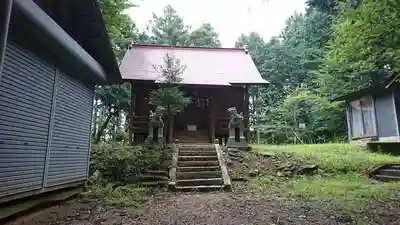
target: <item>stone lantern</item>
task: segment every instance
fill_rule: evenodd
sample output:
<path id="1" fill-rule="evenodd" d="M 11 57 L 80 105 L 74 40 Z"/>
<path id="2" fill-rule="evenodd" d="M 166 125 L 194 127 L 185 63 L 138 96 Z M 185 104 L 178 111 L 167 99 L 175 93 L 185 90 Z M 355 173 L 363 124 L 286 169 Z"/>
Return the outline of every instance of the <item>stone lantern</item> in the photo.
<path id="1" fill-rule="evenodd" d="M 244 135 L 244 118 L 242 114 L 243 113 L 238 113 L 236 107 L 232 107 L 227 109 L 228 112 L 230 116 L 230 121 L 228 126 L 229 128 L 229 136 L 227 144 L 227 148 L 231 148 L 248 149 L 249 147 Z"/>
<path id="2" fill-rule="evenodd" d="M 163 117 L 165 111 L 163 107 L 156 107 L 155 111 L 150 110 L 149 119 L 149 133 L 147 137 L 146 142 L 148 144 L 154 143 L 163 144 L 164 142 L 164 125 L 162 117 Z"/>

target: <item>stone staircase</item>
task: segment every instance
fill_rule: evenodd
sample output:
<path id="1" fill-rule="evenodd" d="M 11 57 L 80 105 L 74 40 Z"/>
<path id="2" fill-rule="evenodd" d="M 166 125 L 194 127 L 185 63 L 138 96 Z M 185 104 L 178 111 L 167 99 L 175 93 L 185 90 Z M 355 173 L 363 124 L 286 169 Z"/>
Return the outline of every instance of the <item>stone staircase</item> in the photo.
<path id="1" fill-rule="evenodd" d="M 180 144 L 176 146 L 175 160 L 176 160 L 175 174 L 172 174 L 171 184 L 170 185 L 173 190 L 180 191 L 207 191 L 225 189 L 230 189 L 230 181 L 222 155 L 222 153 L 218 145 L 208 144 Z"/>
<path id="2" fill-rule="evenodd" d="M 176 132 L 175 137 L 178 141 L 180 143 L 184 143 L 188 144 L 193 143 L 210 143 L 210 139 L 206 130 L 201 130 L 194 132 L 184 131 Z"/>
<path id="3" fill-rule="evenodd" d="M 374 169 L 369 173 L 370 178 L 372 178 L 376 180 L 385 181 L 400 181 L 400 164 L 387 164 Z"/>

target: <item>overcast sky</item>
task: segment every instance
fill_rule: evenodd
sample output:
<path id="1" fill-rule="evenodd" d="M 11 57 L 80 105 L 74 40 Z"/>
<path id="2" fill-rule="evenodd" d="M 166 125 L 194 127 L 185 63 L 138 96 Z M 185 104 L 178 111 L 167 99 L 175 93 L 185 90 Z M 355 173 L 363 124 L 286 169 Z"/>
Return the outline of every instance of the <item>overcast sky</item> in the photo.
<path id="1" fill-rule="evenodd" d="M 305 0 L 199 0 L 145 0 L 139 3 L 139 7 L 130 9 L 128 14 L 133 18 L 139 29 L 144 29 L 148 22 L 152 17 L 152 11 L 161 16 L 164 5 L 170 4 L 184 20 L 186 24 L 196 28 L 202 23 L 208 22 L 211 23 L 219 34 L 223 47 L 233 47 L 235 42 L 240 34 L 255 31 L 263 36 L 267 41 L 273 36 L 278 35 L 284 26 L 286 19 L 295 12 L 304 12 L 305 4 Z"/>

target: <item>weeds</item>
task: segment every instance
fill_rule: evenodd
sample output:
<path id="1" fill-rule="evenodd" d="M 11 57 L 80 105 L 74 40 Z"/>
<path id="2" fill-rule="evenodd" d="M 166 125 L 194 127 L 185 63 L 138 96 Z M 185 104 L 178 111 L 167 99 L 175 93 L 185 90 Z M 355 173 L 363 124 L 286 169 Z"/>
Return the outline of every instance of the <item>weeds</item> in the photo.
<path id="1" fill-rule="evenodd" d="M 335 173 L 344 173 L 351 172 L 364 173 L 368 170 L 379 165 L 391 163 L 400 163 L 400 157 L 376 153 L 371 153 L 356 145 L 344 144 L 315 144 L 313 145 L 290 145 L 278 146 L 258 145 L 254 146 L 254 150 L 261 152 L 266 151 L 283 152 L 290 153 L 297 157 L 312 161 L 322 169 L 327 172 Z"/>
<path id="2" fill-rule="evenodd" d="M 144 188 L 140 187 L 136 185 L 127 185 L 114 187 L 111 183 L 102 183 L 100 182 L 95 184 L 91 185 L 90 190 L 88 197 L 91 199 L 106 205 L 110 205 L 122 207 L 137 207 L 146 200 L 147 193 Z"/>
<path id="3" fill-rule="evenodd" d="M 334 205 L 341 209 L 362 212 L 369 202 L 378 201 L 390 201 L 400 198 L 400 182 L 396 182 L 376 184 L 370 182 L 366 173 L 370 168 L 387 163 L 400 163 L 400 157 L 368 152 L 357 146 L 346 144 L 324 144 L 322 145 L 269 146 L 263 145 L 253 146 L 254 150 L 261 153 L 267 151 L 281 153 L 289 153 L 295 157 L 295 159 L 299 159 L 316 164 L 320 170 L 317 174 L 305 176 L 295 176 L 290 178 L 284 177 L 278 177 L 273 174 L 259 177 L 251 181 L 249 185 L 250 190 L 258 192 L 266 192 L 272 195 L 288 198 L 311 200 L 329 202 L 329 205 Z"/>

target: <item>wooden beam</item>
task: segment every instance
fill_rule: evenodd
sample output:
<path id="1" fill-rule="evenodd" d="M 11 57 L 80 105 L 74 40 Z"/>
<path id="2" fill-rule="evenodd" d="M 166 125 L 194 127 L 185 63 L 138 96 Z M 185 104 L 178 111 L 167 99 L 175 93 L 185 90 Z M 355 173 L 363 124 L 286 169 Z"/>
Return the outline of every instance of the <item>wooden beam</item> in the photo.
<path id="1" fill-rule="evenodd" d="M 249 142 L 250 131 L 249 126 L 249 86 L 247 85 L 245 85 L 244 90 L 244 109 L 243 111 L 245 119 L 245 137 L 247 142 Z"/>
<path id="2" fill-rule="evenodd" d="M 212 100 L 211 98 L 210 115 L 210 140 L 211 138 L 210 142 L 213 143 L 214 143 L 215 137 L 215 110 L 214 97 Z"/>
<path id="3" fill-rule="evenodd" d="M 134 83 L 131 79 L 130 83 L 131 85 L 131 98 L 130 96 L 131 106 L 129 112 L 129 128 L 128 126 L 129 134 L 129 141 L 130 145 L 133 145 L 133 124 L 134 120 L 135 106 L 135 96 L 134 87 Z"/>
<path id="4" fill-rule="evenodd" d="M 82 185 L 64 190 L 52 192 L 30 198 L 25 199 L 22 201 L 17 201 L 14 203 L 4 207 L 4 208 L 0 206 L 0 220 L 3 220 L 7 218 L 17 214 L 23 212 L 42 206 L 55 204 L 68 199 L 81 193 L 82 193 L 83 189 Z M 21 217 L 16 220 L 21 221 L 26 217 Z M 23 224 L 29 224 L 27 223 L 20 223 Z M 29 215 L 25 216 L 29 218 Z"/>
<path id="5" fill-rule="evenodd" d="M 352 138 L 352 127 L 351 125 L 352 121 L 351 116 L 351 112 L 350 103 L 346 102 L 346 115 L 348 135 L 348 139 L 349 143 L 351 142 Z"/>

